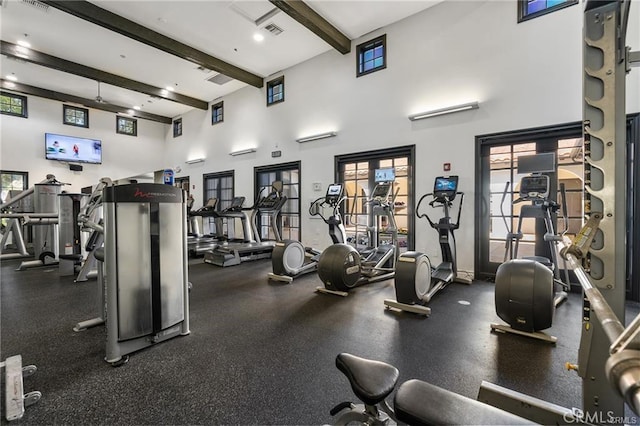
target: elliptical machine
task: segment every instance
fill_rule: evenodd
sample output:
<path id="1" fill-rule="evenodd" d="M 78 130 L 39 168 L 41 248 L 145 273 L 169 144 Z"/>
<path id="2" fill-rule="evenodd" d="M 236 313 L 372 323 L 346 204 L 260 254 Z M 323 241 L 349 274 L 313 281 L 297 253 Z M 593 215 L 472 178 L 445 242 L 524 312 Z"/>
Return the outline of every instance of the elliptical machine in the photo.
<path id="1" fill-rule="evenodd" d="M 434 270 L 427 255 L 416 251 L 411 251 L 404 253 L 399 257 L 395 278 L 395 284 L 396 300 L 384 299 L 385 309 L 393 308 L 427 316 L 431 314 L 431 309 L 423 304 L 428 303 L 435 294 L 454 281 L 459 281 L 470 285 L 470 281 L 457 278 L 457 262 L 456 247 L 454 231 L 459 228 L 460 218 L 464 196 L 464 192 L 458 192 L 458 175 L 447 177 L 436 177 L 433 192 L 423 195 L 416 206 L 416 214 L 418 218 L 426 218 L 430 226 L 438 232 L 442 261 Z M 436 223 L 425 213 L 420 213 L 421 203 L 428 197 L 433 197 L 428 206 L 436 208 L 442 207 L 444 211 L 443 217 Z M 459 194 L 457 218 L 455 222 L 451 221 L 450 212 L 453 202 Z"/>
<path id="2" fill-rule="evenodd" d="M 393 179 L 377 182 L 368 203 L 372 206 L 373 216 L 373 226 L 369 227 L 369 240 L 372 244 L 372 250 L 360 253 L 351 245 L 344 243 L 333 244 L 323 251 L 318 264 L 318 275 L 324 284 L 324 287 L 317 287 L 316 291 L 318 292 L 346 297 L 351 289 L 357 286 L 393 278 L 395 272 L 397 257 L 397 228 L 393 212 L 395 196 L 392 196 L 393 186 Z M 380 235 L 381 231 L 379 221 L 380 217 L 386 217 L 388 225 L 384 232 L 391 236 L 391 243 L 380 244 Z"/>
<path id="3" fill-rule="evenodd" d="M 558 339 L 541 331 L 552 326 L 555 308 L 565 301 L 570 287 L 569 276 L 566 261 L 563 256 L 564 283 L 560 278 L 557 249 L 567 230 L 568 222 L 564 184 L 560 184 L 560 191 L 562 199 L 562 205 L 549 198 L 549 176 L 534 171 L 532 174 L 521 178 L 519 196 L 512 204 L 529 201 L 530 205 L 523 205 L 520 212 L 516 232 L 508 231 L 505 246 L 505 262 L 497 268 L 495 282 L 495 296 L 496 314 L 509 325 L 491 324 L 491 330 L 518 334 L 552 343 Z M 523 238 L 522 223 L 525 218 L 543 219 L 545 227 L 544 241 L 548 242 L 551 258 L 536 256 L 517 258 L 520 242 Z M 564 231 L 561 235 L 556 234 L 551 214 L 559 211 L 561 207 L 564 219 Z M 502 207 L 511 183 L 506 183 L 500 208 L 506 229 L 510 229 Z M 529 160 L 521 156 L 518 163 L 523 164 Z M 543 170 L 555 170 L 555 155 L 553 165 Z M 555 292 L 556 283 L 563 290 Z M 523 173 L 520 166 L 518 172 Z"/>
<path id="4" fill-rule="evenodd" d="M 309 247 L 304 247 L 301 242 L 294 240 L 284 240 L 276 243 L 272 253 L 272 272 L 268 274 L 268 279 L 282 282 L 291 283 L 295 277 L 310 272 L 316 271 L 321 253 L 320 251 Z M 325 197 L 318 198 L 310 205 L 309 212 L 310 216 L 320 216 L 329 228 L 329 234 L 334 244 L 346 242 L 346 233 L 340 211 L 340 205 L 345 198 L 343 194 L 343 184 L 335 183 L 329 186 Z M 325 218 L 323 211 L 323 206 L 329 206 L 332 210 L 331 216 Z"/>

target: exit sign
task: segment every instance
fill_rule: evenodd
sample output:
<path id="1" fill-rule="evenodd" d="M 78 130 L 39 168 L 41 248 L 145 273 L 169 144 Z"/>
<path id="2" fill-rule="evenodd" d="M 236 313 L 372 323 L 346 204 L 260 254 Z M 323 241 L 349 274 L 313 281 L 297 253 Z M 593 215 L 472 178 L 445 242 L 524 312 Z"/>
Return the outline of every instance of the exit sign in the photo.
<path id="1" fill-rule="evenodd" d="M 280 150 L 276 150 L 278 151 L 273 151 L 272 150 L 271 155 L 273 158 L 280 157 L 281 157 L 282 153 Z"/>

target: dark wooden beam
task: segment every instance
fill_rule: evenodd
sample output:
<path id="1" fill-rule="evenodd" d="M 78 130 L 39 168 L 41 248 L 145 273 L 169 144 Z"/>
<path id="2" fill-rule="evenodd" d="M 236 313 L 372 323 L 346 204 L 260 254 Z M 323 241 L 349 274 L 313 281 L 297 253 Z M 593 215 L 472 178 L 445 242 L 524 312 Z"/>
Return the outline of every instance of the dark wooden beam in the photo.
<path id="1" fill-rule="evenodd" d="M 220 73 L 258 88 L 263 87 L 263 78 L 257 75 L 221 60 L 210 55 L 134 22 L 83 0 L 66 0 L 60 1 L 44 0 L 43 3 L 87 21 L 143 43 L 191 62 Z"/>
<path id="2" fill-rule="evenodd" d="M 134 91 L 161 98 L 204 110 L 208 110 L 208 102 L 177 93 L 169 91 L 140 82 L 83 65 L 50 55 L 29 48 L 28 54 L 24 53 L 24 49 L 19 46 L 5 41 L 0 41 L 0 50 L 3 55 L 57 70 L 91 79 Z"/>
<path id="3" fill-rule="evenodd" d="M 301 0 L 268 0 L 273 4 L 321 38 L 338 51 L 343 54 L 349 53 L 351 49 L 351 40 Z"/>
<path id="4" fill-rule="evenodd" d="M 63 93 L 15 82 L 11 82 L 4 79 L 0 79 L 0 88 L 10 91 L 31 95 L 63 102 L 69 102 L 83 105 L 90 108 L 102 110 L 114 113 L 120 113 L 129 116 L 167 124 L 172 124 L 172 118 L 135 110 L 133 114 L 129 114 L 130 108 L 106 103 L 101 103 L 94 100 Z"/>

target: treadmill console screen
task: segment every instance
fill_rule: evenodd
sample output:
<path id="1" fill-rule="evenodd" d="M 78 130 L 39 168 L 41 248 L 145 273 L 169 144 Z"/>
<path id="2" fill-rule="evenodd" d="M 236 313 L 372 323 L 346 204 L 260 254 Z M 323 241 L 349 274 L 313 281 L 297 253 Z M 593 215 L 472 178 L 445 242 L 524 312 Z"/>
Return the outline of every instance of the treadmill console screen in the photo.
<path id="1" fill-rule="evenodd" d="M 524 199 L 539 198 L 548 198 L 549 194 L 549 176 L 545 175 L 534 175 L 532 176 L 526 176 L 521 179 L 520 186 L 520 197 Z"/>
<path id="2" fill-rule="evenodd" d="M 458 182 L 458 176 L 450 176 L 448 177 L 436 177 L 433 191 L 435 199 L 444 199 L 445 197 L 451 202 L 455 197 L 457 192 Z"/>
<path id="3" fill-rule="evenodd" d="M 386 201 L 388 198 L 390 194 L 391 190 L 391 183 L 380 183 L 375 186 L 375 187 L 372 194 L 372 198 L 379 201 Z"/>
<path id="4" fill-rule="evenodd" d="M 328 187 L 326 195 L 325 200 L 328 204 L 336 204 L 340 199 L 342 195 L 343 189 L 343 188 L 342 184 L 332 184 Z"/>
<path id="5" fill-rule="evenodd" d="M 231 205 L 225 210 L 230 211 L 240 210 L 242 207 L 244 203 L 245 199 L 245 197 L 234 197 L 232 200 Z"/>

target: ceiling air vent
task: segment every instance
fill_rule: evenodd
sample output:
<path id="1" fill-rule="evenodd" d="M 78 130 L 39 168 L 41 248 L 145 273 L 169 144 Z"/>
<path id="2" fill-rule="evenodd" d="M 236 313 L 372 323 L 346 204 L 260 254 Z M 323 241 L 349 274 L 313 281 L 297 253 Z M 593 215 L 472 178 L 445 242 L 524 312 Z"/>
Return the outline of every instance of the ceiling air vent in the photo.
<path id="1" fill-rule="evenodd" d="M 273 23 L 269 23 L 263 28 L 268 31 L 275 36 L 276 36 L 282 33 L 283 31 L 284 30 Z"/>
<path id="2" fill-rule="evenodd" d="M 37 0 L 22 0 L 22 3 L 33 7 L 46 12 L 49 8 L 49 5 Z"/>
<path id="3" fill-rule="evenodd" d="M 234 79 L 230 77 L 223 74 L 217 74 L 217 75 L 206 80 L 208 81 L 216 84 L 221 85 L 228 83 L 228 82 L 233 80 Z"/>

